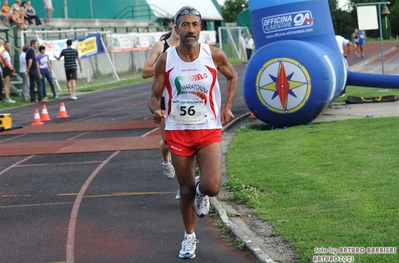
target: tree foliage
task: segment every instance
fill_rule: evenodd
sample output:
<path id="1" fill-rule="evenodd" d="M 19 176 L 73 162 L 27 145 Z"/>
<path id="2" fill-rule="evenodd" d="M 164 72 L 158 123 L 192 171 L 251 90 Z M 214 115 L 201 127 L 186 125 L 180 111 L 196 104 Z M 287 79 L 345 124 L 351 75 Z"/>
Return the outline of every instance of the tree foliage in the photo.
<path id="1" fill-rule="evenodd" d="M 241 12 L 249 7 L 248 2 L 247 0 L 225 0 L 224 5 L 221 7 L 224 20 L 227 22 L 236 22 L 236 19 L 240 12 Z"/>

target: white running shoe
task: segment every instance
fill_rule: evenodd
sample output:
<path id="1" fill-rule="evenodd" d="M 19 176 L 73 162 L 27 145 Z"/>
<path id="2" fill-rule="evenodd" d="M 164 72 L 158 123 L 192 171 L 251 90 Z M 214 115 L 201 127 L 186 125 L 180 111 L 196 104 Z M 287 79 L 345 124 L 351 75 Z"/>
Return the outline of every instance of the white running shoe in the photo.
<path id="1" fill-rule="evenodd" d="M 166 162 L 166 163 L 162 161 L 162 165 L 163 175 L 169 179 L 171 179 L 175 177 L 175 170 L 173 166 L 170 162 Z"/>
<path id="2" fill-rule="evenodd" d="M 196 191 L 195 200 L 196 213 L 198 217 L 203 217 L 209 213 L 210 205 L 209 197 L 206 195 L 199 195 Z M 199 183 L 199 176 L 196 176 L 195 179 L 196 181 L 195 186 L 196 190 Z"/>
<path id="3" fill-rule="evenodd" d="M 185 236 L 182 243 L 182 247 L 179 253 L 179 258 L 190 259 L 195 258 L 196 256 L 195 252 L 196 248 L 196 243 L 200 242 L 195 237 Z"/>
<path id="4" fill-rule="evenodd" d="M 180 198 L 180 187 L 177 191 L 175 198 L 177 200 L 181 199 Z"/>
<path id="5" fill-rule="evenodd" d="M 8 103 L 13 103 L 17 102 L 15 101 L 10 98 L 9 99 L 5 99 L 5 102 Z"/>

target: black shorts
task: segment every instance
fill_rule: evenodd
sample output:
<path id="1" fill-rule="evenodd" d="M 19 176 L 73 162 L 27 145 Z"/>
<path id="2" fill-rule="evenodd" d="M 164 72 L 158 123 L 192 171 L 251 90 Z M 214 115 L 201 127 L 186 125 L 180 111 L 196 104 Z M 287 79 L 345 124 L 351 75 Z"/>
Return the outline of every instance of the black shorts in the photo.
<path id="1" fill-rule="evenodd" d="M 74 79 L 72 80 L 77 80 L 77 69 L 65 69 L 66 76 L 67 80 L 68 81 Z"/>
<path id="2" fill-rule="evenodd" d="M 14 75 L 14 71 L 11 71 L 8 67 L 4 67 L 3 70 L 3 78 L 6 78 L 7 76 L 11 76 L 10 77 Z"/>

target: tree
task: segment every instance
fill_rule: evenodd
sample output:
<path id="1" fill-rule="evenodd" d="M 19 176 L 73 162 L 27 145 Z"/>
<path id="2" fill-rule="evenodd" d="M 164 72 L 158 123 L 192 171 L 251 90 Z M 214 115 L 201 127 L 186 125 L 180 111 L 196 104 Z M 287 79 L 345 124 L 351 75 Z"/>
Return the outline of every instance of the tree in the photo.
<path id="1" fill-rule="evenodd" d="M 229 22 L 236 22 L 236 19 L 240 12 L 241 12 L 249 7 L 248 2 L 247 0 L 226 0 L 223 6 L 221 6 L 224 21 Z"/>

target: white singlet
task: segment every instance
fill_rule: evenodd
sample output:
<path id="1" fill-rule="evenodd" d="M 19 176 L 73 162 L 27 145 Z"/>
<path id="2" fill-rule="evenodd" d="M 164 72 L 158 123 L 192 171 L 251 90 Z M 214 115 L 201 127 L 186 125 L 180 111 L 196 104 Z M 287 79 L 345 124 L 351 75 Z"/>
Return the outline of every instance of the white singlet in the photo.
<path id="1" fill-rule="evenodd" d="M 174 47 L 167 49 L 167 55 L 165 71 L 165 103 L 167 115 L 166 122 L 166 130 L 185 130 L 216 129 L 221 128 L 221 98 L 219 84 L 217 78 L 217 70 L 213 62 L 209 45 L 204 44 L 200 44 L 200 50 L 198 58 L 192 62 L 185 62 L 180 59 Z"/>

